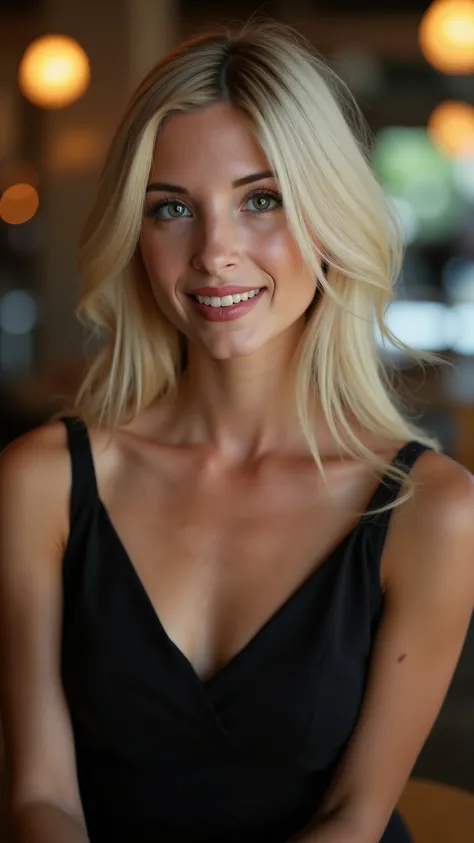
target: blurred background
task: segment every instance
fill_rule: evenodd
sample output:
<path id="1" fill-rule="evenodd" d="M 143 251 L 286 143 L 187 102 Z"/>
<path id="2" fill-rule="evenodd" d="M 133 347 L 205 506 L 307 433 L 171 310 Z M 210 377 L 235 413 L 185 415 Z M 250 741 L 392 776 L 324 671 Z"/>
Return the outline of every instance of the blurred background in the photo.
<path id="1" fill-rule="evenodd" d="M 383 5 L 370 0 L 278 0 L 259 3 L 251 0 L 95 0 L 0 0 L 0 446 L 49 417 L 75 388 L 83 370 L 85 335 L 72 314 L 79 289 L 75 246 L 93 194 L 103 157 L 122 110 L 135 86 L 159 57 L 182 39 L 216 22 L 244 21 L 254 14 L 276 18 L 299 28 L 346 82 L 364 112 L 373 136 L 373 166 L 402 219 L 407 254 L 395 301 L 387 314 L 392 331 L 414 347 L 441 352 L 453 365 L 416 370 L 391 347 L 383 350 L 387 365 L 393 370 L 410 408 L 440 439 L 446 452 L 474 471 L 474 0 L 384 0 Z M 474 633 L 470 635 L 447 701 L 416 767 L 416 775 L 474 792 Z"/>

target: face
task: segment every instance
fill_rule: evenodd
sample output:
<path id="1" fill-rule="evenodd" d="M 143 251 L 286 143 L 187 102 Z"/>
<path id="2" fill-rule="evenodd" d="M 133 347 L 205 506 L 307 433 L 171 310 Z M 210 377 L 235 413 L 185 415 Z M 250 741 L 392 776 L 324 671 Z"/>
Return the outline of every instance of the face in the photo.
<path id="1" fill-rule="evenodd" d="M 299 336 L 304 328 L 304 315 L 314 296 L 315 280 L 306 269 L 296 243 L 288 227 L 279 186 L 245 116 L 231 105 L 225 103 L 211 106 L 191 114 L 171 116 L 159 132 L 147 190 L 139 245 L 157 304 L 167 317 L 189 340 L 215 359 L 225 359 L 252 354 L 285 337 L 291 340 Z"/>

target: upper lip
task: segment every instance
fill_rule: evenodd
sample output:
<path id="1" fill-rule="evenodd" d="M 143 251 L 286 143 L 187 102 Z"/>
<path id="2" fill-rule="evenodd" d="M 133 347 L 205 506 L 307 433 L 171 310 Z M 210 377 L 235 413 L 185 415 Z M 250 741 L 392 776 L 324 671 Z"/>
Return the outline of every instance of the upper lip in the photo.
<path id="1" fill-rule="evenodd" d="M 256 289 L 262 289 L 255 285 L 253 286 L 244 287 L 236 286 L 221 286 L 217 287 L 205 286 L 196 289 L 192 291 L 191 295 L 210 296 L 210 297 L 214 296 L 221 297 L 228 295 L 238 295 Z"/>

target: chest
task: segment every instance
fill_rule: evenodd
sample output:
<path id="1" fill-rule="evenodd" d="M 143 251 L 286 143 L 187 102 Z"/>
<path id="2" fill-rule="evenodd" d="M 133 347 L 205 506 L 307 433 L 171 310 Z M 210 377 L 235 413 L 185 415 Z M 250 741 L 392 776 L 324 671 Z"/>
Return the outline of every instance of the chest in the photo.
<path id="1" fill-rule="evenodd" d="M 364 508 L 374 480 L 341 473 L 329 491 L 306 465 L 237 473 L 216 477 L 198 471 L 182 473 L 176 470 L 155 472 L 127 471 L 127 484 L 117 478 L 114 484 L 105 485 L 102 499 L 107 516 L 167 635 L 186 657 L 201 679 L 214 675 L 254 638 L 262 627 L 317 570 L 358 521 L 357 511 Z"/>

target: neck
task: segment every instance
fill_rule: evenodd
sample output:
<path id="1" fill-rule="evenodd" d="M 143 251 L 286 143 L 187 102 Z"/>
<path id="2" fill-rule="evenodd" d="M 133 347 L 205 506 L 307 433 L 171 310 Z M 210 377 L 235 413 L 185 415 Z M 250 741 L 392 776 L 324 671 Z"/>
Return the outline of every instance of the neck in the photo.
<path id="1" fill-rule="evenodd" d="M 296 412 L 296 360 L 297 339 L 287 337 L 279 337 L 254 354 L 243 357 L 224 360 L 213 360 L 200 349 L 189 344 L 187 368 L 180 379 L 169 418 L 169 428 L 175 441 L 207 445 L 226 461 L 239 462 L 255 459 L 273 451 L 308 453 Z"/>

